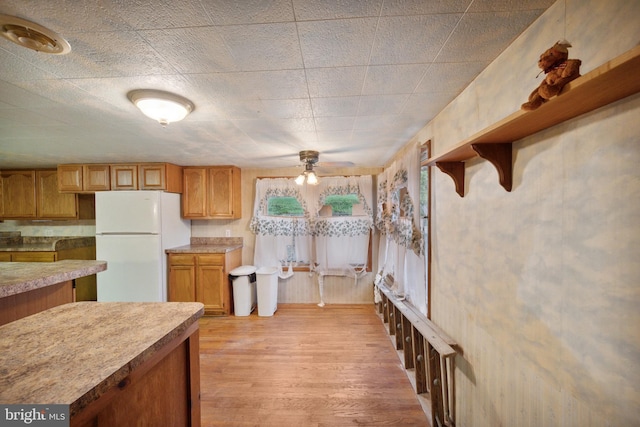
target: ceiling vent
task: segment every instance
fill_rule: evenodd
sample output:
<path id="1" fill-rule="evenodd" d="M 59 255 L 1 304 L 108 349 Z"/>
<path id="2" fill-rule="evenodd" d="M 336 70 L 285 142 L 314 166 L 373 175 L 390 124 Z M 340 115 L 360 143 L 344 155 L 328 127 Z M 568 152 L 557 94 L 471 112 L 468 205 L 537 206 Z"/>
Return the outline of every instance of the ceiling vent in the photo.
<path id="1" fill-rule="evenodd" d="M 0 35 L 5 38 L 21 46 L 40 52 L 52 54 L 65 54 L 71 51 L 71 47 L 66 40 L 56 33 L 35 23 L 11 16 L 0 14 Z"/>

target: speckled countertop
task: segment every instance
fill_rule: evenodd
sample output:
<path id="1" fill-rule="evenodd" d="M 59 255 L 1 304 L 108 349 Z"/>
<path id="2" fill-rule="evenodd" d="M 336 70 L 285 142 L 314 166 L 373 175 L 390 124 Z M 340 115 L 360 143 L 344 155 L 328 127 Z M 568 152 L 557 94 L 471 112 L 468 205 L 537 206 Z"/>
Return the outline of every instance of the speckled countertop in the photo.
<path id="1" fill-rule="evenodd" d="M 121 303 L 79 302 L 59 306 L 7 324 L 0 327 L 0 401 L 4 404 L 69 404 L 72 417 L 112 388 L 174 338 L 180 335 L 203 315 L 202 303 Z"/>
<path id="2" fill-rule="evenodd" d="M 49 237 L 33 236 L 0 236 L 0 252 L 15 252 L 42 251 L 56 251 L 91 246 L 95 246 L 95 236 L 74 237 L 70 236 Z"/>
<path id="3" fill-rule="evenodd" d="M 226 253 L 243 247 L 243 238 L 239 237 L 220 238 L 212 237 L 192 237 L 190 240 L 190 244 L 178 247 L 166 249 L 165 253 Z"/>
<path id="4" fill-rule="evenodd" d="M 38 262 L 4 262 L 0 263 L 0 298 L 17 294 L 52 285 L 57 283 L 91 275 L 107 269 L 107 263 L 104 261 L 88 260 L 61 260 L 63 261 L 42 263 Z"/>

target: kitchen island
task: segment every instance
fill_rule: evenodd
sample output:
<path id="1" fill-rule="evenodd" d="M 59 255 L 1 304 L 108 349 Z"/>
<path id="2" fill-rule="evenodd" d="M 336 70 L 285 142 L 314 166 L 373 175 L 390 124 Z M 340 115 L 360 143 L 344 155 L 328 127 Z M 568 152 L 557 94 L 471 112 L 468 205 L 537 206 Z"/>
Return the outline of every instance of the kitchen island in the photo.
<path id="1" fill-rule="evenodd" d="M 64 260 L 50 263 L 28 262 L 6 262 L 0 263 L 0 325 L 22 318 L 58 305 L 74 302 L 73 291 L 73 280 L 88 276 L 106 270 L 107 266 L 105 261 L 85 260 Z"/>
<path id="2" fill-rule="evenodd" d="M 198 319 L 203 315 L 203 305 L 198 303 L 118 303 L 78 302 L 62 305 L 10 323 L 0 327 L 0 402 L 4 404 L 58 404 L 69 405 L 70 426 L 200 426 L 199 334 Z"/>

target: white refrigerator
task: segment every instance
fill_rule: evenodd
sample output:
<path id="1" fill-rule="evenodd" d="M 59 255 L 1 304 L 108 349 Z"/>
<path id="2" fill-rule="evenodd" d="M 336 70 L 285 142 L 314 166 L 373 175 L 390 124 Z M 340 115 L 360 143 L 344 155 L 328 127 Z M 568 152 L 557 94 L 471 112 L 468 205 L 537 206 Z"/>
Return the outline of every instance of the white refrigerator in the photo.
<path id="1" fill-rule="evenodd" d="M 157 191 L 106 191 L 95 193 L 96 217 L 96 259 L 107 261 L 107 269 L 97 274 L 97 300 L 103 302 L 111 301 L 124 302 L 167 302 L 167 265 L 165 249 L 189 244 L 191 221 L 180 218 L 180 194 Z"/>

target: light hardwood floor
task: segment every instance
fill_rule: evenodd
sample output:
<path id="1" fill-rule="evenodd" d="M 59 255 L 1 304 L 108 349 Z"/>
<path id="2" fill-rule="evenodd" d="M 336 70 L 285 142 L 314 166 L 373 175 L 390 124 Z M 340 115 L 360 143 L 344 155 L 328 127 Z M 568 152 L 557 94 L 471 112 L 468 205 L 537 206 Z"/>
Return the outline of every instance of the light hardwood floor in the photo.
<path id="1" fill-rule="evenodd" d="M 322 308 L 315 305 L 280 304 L 274 317 L 259 317 L 255 311 L 248 317 L 205 317 L 200 320 L 201 386 L 202 426 L 266 426 L 295 427 L 374 426 L 425 426 L 429 424 L 398 356 L 373 305 L 329 305 Z"/>

